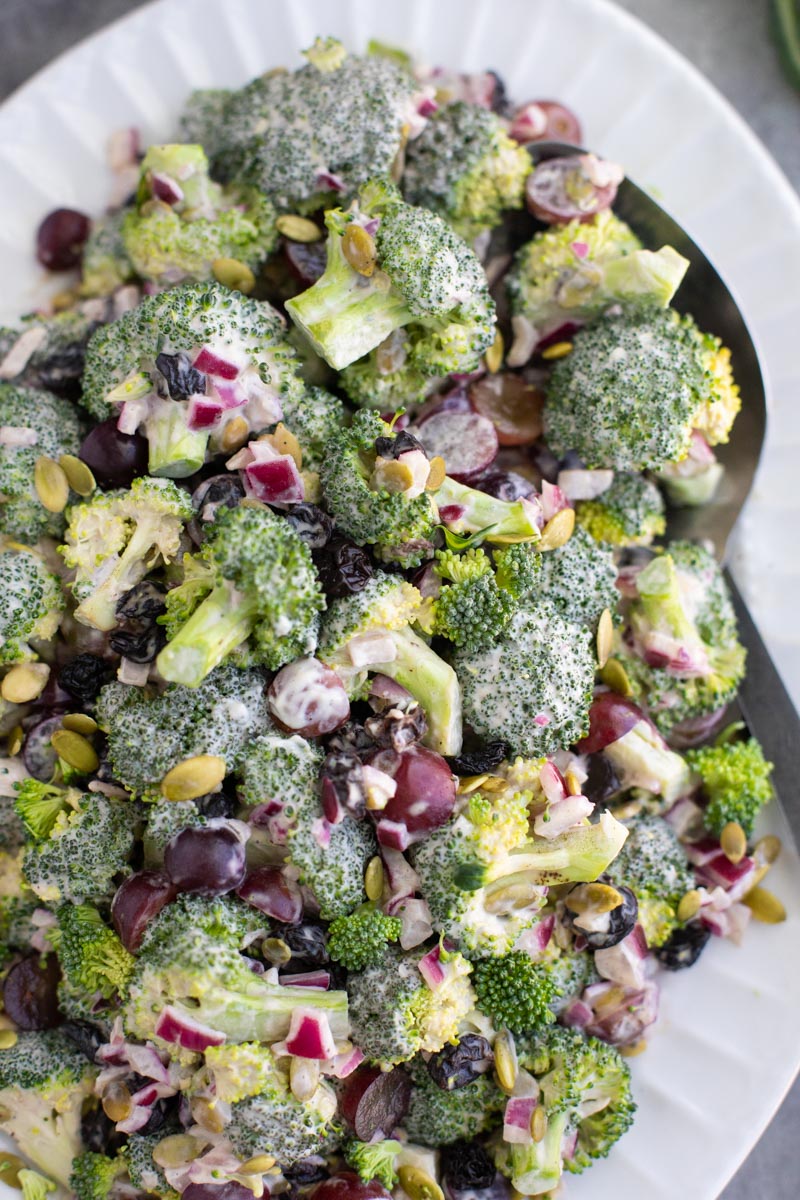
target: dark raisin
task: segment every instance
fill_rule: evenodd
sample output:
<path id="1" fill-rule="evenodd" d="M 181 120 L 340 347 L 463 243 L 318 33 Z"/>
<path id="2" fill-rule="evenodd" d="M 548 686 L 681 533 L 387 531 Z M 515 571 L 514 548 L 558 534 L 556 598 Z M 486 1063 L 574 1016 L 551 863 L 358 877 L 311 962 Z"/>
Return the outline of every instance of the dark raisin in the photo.
<path id="1" fill-rule="evenodd" d="M 165 600 L 166 588 L 155 581 L 145 580 L 123 594 L 116 606 L 116 615 L 118 619 L 130 620 L 151 621 L 164 612 L 166 608 Z"/>
<path id="2" fill-rule="evenodd" d="M 609 758 L 601 752 L 588 755 L 586 764 L 587 778 L 583 786 L 583 794 L 596 805 L 604 806 L 621 788 L 621 782 Z"/>
<path id="3" fill-rule="evenodd" d="M 580 470 L 584 469 L 585 464 L 577 452 L 573 450 L 569 450 L 559 461 L 559 466 L 560 470 Z"/>
<path id="4" fill-rule="evenodd" d="M 186 400 L 193 395 L 206 394 L 206 375 L 192 366 L 188 355 L 182 351 L 175 354 L 159 353 L 156 358 L 156 366 L 164 378 L 170 396 L 173 400 L 180 401 Z"/>
<path id="5" fill-rule="evenodd" d="M 480 478 L 475 485 L 481 491 L 503 501 L 513 502 L 525 497 L 530 497 L 536 490 L 532 481 L 513 471 L 507 472 L 495 472 Z"/>
<path id="6" fill-rule="evenodd" d="M 169 1120 L 171 1106 L 168 1099 L 160 1099 L 153 1105 L 147 1122 L 140 1132 L 143 1134 L 151 1134 L 162 1130 Z M 153 1082 L 149 1080 L 145 1082 Z M 171 1100 L 175 1098 L 168 1098 Z"/>
<path id="7" fill-rule="evenodd" d="M 61 1026 L 61 1032 L 68 1037 L 90 1062 L 94 1062 L 96 1053 L 100 1046 L 106 1042 L 107 1038 L 99 1027 L 85 1020 L 67 1020 Z"/>
<path id="8" fill-rule="evenodd" d="M 512 109 L 510 103 L 506 86 L 502 77 L 495 69 L 491 69 L 487 72 L 494 79 L 494 88 L 492 93 L 491 106 L 492 111 L 502 116 L 510 117 Z"/>
<path id="9" fill-rule="evenodd" d="M 65 690 L 85 704 L 93 703 L 101 688 L 113 679 L 114 673 L 113 667 L 104 659 L 89 653 L 84 653 L 77 656 L 62 667 L 59 673 L 59 682 Z"/>
<path id="10" fill-rule="evenodd" d="M 333 522 L 330 516 L 317 506 L 310 503 L 303 503 L 292 506 L 285 514 L 285 518 L 294 528 L 299 535 L 311 549 L 320 549 L 327 545 L 332 535 L 333 529 Z"/>
<path id="11" fill-rule="evenodd" d="M 681 970 L 692 966 L 699 959 L 711 936 L 710 929 L 699 923 L 692 923 L 674 930 L 667 942 L 652 951 L 663 967 L 671 971 Z"/>
<path id="12" fill-rule="evenodd" d="M 57 989 L 61 976 L 58 960 L 54 954 L 44 955 L 33 954 L 15 962 L 8 970 L 3 985 L 3 1003 L 6 1014 L 20 1029 L 34 1031 L 54 1028 L 62 1022 L 63 1016 L 59 1010 Z"/>
<path id="13" fill-rule="evenodd" d="M 509 756 L 510 750 L 508 743 L 499 740 L 487 743 L 478 749 L 446 758 L 447 762 L 454 774 L 461 776 L 469 776 L 481 774 L 492 770 Z"/>
<path id="14" fill-rule="evenodd" d="M 623 903 L 604 915 L 605 929 L 594 928 L 590 931 L 584 930 L 578 922 L 581 918 L 566 908 L 564 918 L 566 923 L 571 926 L 576 935 L 581 935 L 592 950 L 607 949 L 619 943 L 633 931 L 638 919 L 638 902 L 635 895 L 628 887 L 612 884 L 623 898 Z M 592 925 L 597 925 L 601 919 L 593 916 Z M 602 882 L 611 883 L 607 878 L 601 877 Z"/>
<path id="15" fill-rule="evenodd" d="M 483 1036 L 467 1034 L 463 1036 L 456 1045 L 449 1044 L 430 1058 L 427 1065 L 432 1079 L 442 1090 L 449 1091 L 466 1086 L 490 1069 L 493 1062 L 492 1050 L 487 1040 Z"/>
<path id="16" fill-rule="evenodd" d="M 388 459 L 397 459 L 401 454 L 409 451 L 418 450 L 424 452 L 424 448 L 421 442 L 413 435 L 404 429 L 393 436 L 378 437 L 375 442 L 375 449 L 378 456 Z"/>
<path id="17" fill-rule="evenodd" d="M 212 521 L 221 507 L 235 508 L 244 496 L 244 487 L 240 477 L 235 471 L 225 474 L 216 474 L 202 481 L 194 490 L 191 497 L 193 507 L 197 515 L 196 520 L 201 523 L 206 524 Z"/>
<path id="18" fill-rule="evenodd" d="M 314 243 L 306 243 L 292 242 L 287 240 L 284 246 L 284 251 L 286 259 L 293 274 L 304 287 L 309 287 L 320 278 L 325 271 L 327 261 L 326 246 L 324 239 Z"/>
<path id="19" fill-rule="evenodd" d="M 52 779 L 58 756 L 52 746 L 51 741 L 52 736 L 61 726 L 62 717 L 54 715 L 39 722 L 27 730 L 23 747 L 23 759 L 26 769 L 33 778 L 46 782 Z"/>
<path id="20" fill-rule="evenodd" d="M 304 1186 L 326 1178 L 328 1173 L 324 1161 L 319 1158 L 309 1158 L 296 1161 L 291 1166 L 284 1168 L 283 1173 L 286 1178 Z"/>
<path id="21" fill-rule="evenodd" d="M 360 756 L 365 753 L 374 751 L 374 743 L 367 733 L 363 725 L 353 721 L 348 721 L 328 737 L 327 744 L 329 753 L 349 751 L 354 751 Z"/>
<path id="22" fill-rule="evenodd" d="M 111 1153 L 124 1142 L 124 1135 L 117 1134 L 114 1123 L 108 1118 L 102 1108 L 98 1106 L 83 1113 L 81 1120 L 81 1140 L 84 1149 L 96 1153 Z"/>
<path id="23" fill-rule="evenodd" d="M 418 703 L 414 702 L 404 711 L 398 707 L 394 707 L 385 712 L 366 719 L 364 726 L 366 732 L 379 747 L 392 749 L 398 752 L 422 740 L 427 732 L 427 719 L 424 711 Z"/>
<path id="24" fill-rule="evenodd" d="M 458 1141 L 441 1147 L 441 1164 L 443 1177 L 449 1187 L 457 1190 L 470 1188 L 481 1189 L 490 1187 L 494 1181 L 496 1172 L 495 1166 L 482 1146 L 472 1141 Z"/>
<path id="25" fill-rule="evenodd" d="M 115 630 L 110 634 L 109 643 L 112 649 L 117 653 L 135 663 L 148 663 L 153 661 L 166 643 L 166 632 L 163 627 L 154 624 L 140 631 Z"/>
<path id="26" fill-rule="evenodd" d="M 194 803 L 202 815 L 210 819 L 219 817 L 230 818 L 234 816 L 237 806 L 234 797 L 227 795 L 223 792 L 217 792 L 196 799 Z"/>
<path id="27" fill-rule="evenodd" d="M 327 810 L 332 806 L 334 810 L 338 805 L 356 819 L 362 819 L 366 813 L 366 793 L 363 780 L 363 766 L 355 750 L 346 749 L 329 753 L 323 763 L 320 776 L 321 780 L 322 801 L 327 819 L 335 822 L 336 812 Z"/>
<path id="28" fill-rule="evenodd" d="M 327 966 L 330 961 L 327 946 L 327 937 L 322 927 L 309 923 L 291 926 L 287 925 L 276 926 L 276 935 L 284 941 L 292 952 L 292 967 L 299 965 L 296 959 L 310 968 Z"/>
<path id="29" fill-rule="evenodd" d="M 343 597 L 360 592 L 369 583 L 373 576 L 373 571 L 369 556 L 365 550 L 346 539 L 337 537 L 328 542 L 326 546 L 314 555 L 316 566 L 323 591 L 330 597 Z"/>

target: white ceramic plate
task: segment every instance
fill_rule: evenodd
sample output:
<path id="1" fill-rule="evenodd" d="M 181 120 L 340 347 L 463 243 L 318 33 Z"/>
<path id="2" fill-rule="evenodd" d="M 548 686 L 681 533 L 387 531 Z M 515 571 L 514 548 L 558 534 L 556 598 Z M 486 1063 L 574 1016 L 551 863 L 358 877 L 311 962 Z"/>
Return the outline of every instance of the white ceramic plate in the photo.
<path id="1" fill-rule="evenodd" d="M 176 114 L 191 87 L 240 84 L 269 66 L 297 63 L 299 50 L 321 33 L 338 35 L 356 50 L 371 36 L 406 47 L 427 61 L 468 69 L 496 67 L 517 99 L 551 96 L 564 100 L 582 116 L 589 145 L 624 163 L 633 178 L 652 189 L 710 255 L 738 296 L 763 356 L 771 387 L 772 425 L 763 470 L 741 528 L 737 574 L 795 697 L 800 696 L 800 644 L 792 599 L 800 574 L 800 496 L 795 467 L 800 439 L 800 361 L 795 350 L 800 311 L 795 282 L 800 276 L 800 204 L 773 161 L 733 110 L 690 65 L 642 25 L 604 0 L 407 0 L 379 4 L 354 0 L 159 0 L 90 39 L 51 65 L 0 108 L 0 317 L 10 320 L 35 304 L 44 284 L 29 252 L 36 223 L 53 206 L 70 205 L 100 213 L 109 190 L 103 143 L 114 128 L 138 124 L 147 140 L 170 136 Z M 636 1125 L 606 1162 L 568 1182 L 567 1195 L 577 1200 L 713 1200 L 760 1135 L 800 1066 L 800 964 L 796 951 L 800 929 L 800 877 L 798 857 L 788 849 L 769 880 L 791 913 L 783 927 L 751 926 L 741 950 L 726 942 L 711 945 L 697 969 L 664 979 L 662 1017 L 647 1053 L 632 1063 L 640 1109 Z M 782 814 L 773 805 L 763 824 L 790 841 Z"/>

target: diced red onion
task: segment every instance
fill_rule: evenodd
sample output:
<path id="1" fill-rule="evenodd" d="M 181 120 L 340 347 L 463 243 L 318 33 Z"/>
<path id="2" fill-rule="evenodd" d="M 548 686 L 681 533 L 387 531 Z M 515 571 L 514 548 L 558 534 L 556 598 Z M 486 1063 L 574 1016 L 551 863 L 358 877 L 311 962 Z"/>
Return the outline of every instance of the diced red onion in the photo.
<path id="1" fill-rule="evenodd" d="M 30 427 L 3 425 L 0 429 L 0 444 L 12 448 L 29 447 L 37 444 L 38 437 L 36 431 Z"/>
<path id="2" fill-rule="evenodd" d="M 10 380 L 16 378 L 24 370 L 33 354 L 45 341 L 47 337 L 47 331 L 44 324 L 31 326 L 18 337 L 7 352 L 0 363 L 0 380 Z"/>
<path id="3" fill-rule="evenodd" d="M 574 999 L 563 1009 L 559 1016 L 560 1023 L 569 1027 L 583 1029 L 590 1023 L 593 1017 L 593 1012 L 591 1008 L 580 999 Z"/>
<path id="4" fill-rule="evenodd" d="M 581 241 L 576 241 L 572 243 L 571 247 L 577 258 L 581 259 L 581 260 L 587 257 L 589 252 L 589 247 L 588 243 Z"/>
<path id="5" fill-rule="evenodd" d="M 503 1136 L 503 1141 L 510 1144 L 516 1144 L 527 1145 L 532 1143 L 533 1139 L 531 1128 L 531 1123 L 534 1111 L 538 1105 L 538 1097 L 512 1097 L 507 1100 L 504 1117 Z"/>
<path id="6" fill-rule="evenodd" d="M 434 992 L 440 989 L 447 979 L 447 973 L 440 959 L 440 951 L 438 945 L 419 960 L 418 967 L 419 971 L 429 988 Z"/>
<path id="7" fill-rule="evenodd" d="M 592 1020 L 584 1029 L 589 1034 L 615 1045 L 624 1045 L 638 1040 L 646 1029 L 657 1020 L 659 992 L 658 985 L 649 979 L 640 989 L 634 990 L 623 988 L 621 999 L 611 1007 L 607 1008 L 602 1005 L 603 997 L 619 985 L 610 982 L 585 989 L 581 999 L 594 1010 Z"/>
<path id="8" fill-rule="evenodd" d="M 228 380 L 236 379 L 240 372 L 240 367 L 235 363 L 226 359 L 205 345 L 200 350 L 194 360 L 193 364 L 200 372 Z"/>
<path id="9" fill-rule="evenodd" d="M 413 896 L 419 887 L 419 876 L 400 851 L 387 846 L 382 850 L 381 855 L 390 887 L 392 900 Z"/>
<path id="10" fill-rule="evenodd" d="M 440 521 L 446 525 L 457 523 L 463 517 L 466 510 L 463 505 L 455 504 L 442 506 L 439 510 Z"/>
<path id="11" fill-rule="evenodd" d="M 292 1012 L 289 1032 L 284 1043 L 288 1053 L 294 1056 L 317 1060 L 332 1059 L 336 1054 L 336 1046 L 326 1014 L 313 1009 L 297 1008 Z"/>
<path id="12" fill-rule="evenodd" d="M 653 667 L 666 669 L 677 675 L 687 678 L 708 676 L 711 670 L 707 654 L 700 644 L 690 646 L 673 637 L 656 630 L 650 630 L 641 639 L 644 662 Z"/>
<path id="13" fill-rule="evenodd" d="M 579 161 L 585 174 L 594 186 L 601 189 L 616 185 L 622 182 L 624 178 L 624 170 L 622 166 L 612 161 L 599 158 L 593 152 L 579 156 Z"/>
<path id="14" fill-rule="evenodd" d="M 317 173 L 315 183 L 319 191 L 343 192 L 347 187 L 340 176 L 327 170 L 324 170 Z"/>
<path id="15" fill-rule="evenodd" d="M 552 938 L 555 925 L 555 916 L 551 915 L 538 921 L 520 934 L 515 944 L 515 949 L 525 951 L 531 958 L 536 959 L 546 950 Z"/>
<path id="16" fill-rule="evenodd" d="M 569 794 L 563 777 L 554 763 L 548 759 L 542 766 L 539 773 L 539 782 L 546 798 L 551 805 L 557 804 L 558 802 L 567 798 Z"/>
<path id="17" fill-rule="evenodd" d="M 205 396 L 196 395 L 191 397 L 189 401 L 187 415 L 187 425 L 190 430 L 195 431 L 210 429 L 217 425 L 224 411 L 224 406 L 213 399 Z"/>
<path id="18" fill-rule="evenodd" d="M 331 835 L 331 825 L 325 818 L 317 818 L 312 823 L 311 829 L 312 835 L 317 843 L 321 848 L 325 849 L 330 845 Z"/>
<path id="19" fill-rule="evenodd" d="M 364 1052 L 356 1046 L 351 1050 L 335 1056 L 331 1061 L 332 1072 L 336 1078 L 342 1079 L 346 1078 L 355 1071 L 365 1058 Z"/>
<path id="20" fill-rule="evenodd" d="M 706 836 L 699 841 L 684 844 L 684 850 L 689 862 L 698 867 L 703 867 L 721 854 L 721 848 L 718 840 L 710 836 Z"/>
<path id="21" fill-rule="evenodd" d="M 645 981 L 645 961 L 648 955 L 648 949 L 642 926 L 637 924 L 628 936 L 615 945 L 595 952 L 595 966 L 602 977 L 624 987 L 637 989 L 642 987 Z"/>
<path id="22" fill-rule="evenodd" d="M 554 515 L 563 510 L 571 507 L 567 497 L 560 487 L 543 478 L 540 501 L 544 522 L 547 523 Z"/>
<path id="23" fill-rule="evenodd" d="M 225 1034 L 198 1021 L 172 1006 L 166 1006 L 160 1014 L 155 1025 L 155 1035 L 168 1042 L 175 1043 L 188 1050 L 202 1052 L 210 1046 L 221 1045 L 227 1040 Z"/>
<path id="24" fill-rule="evenodd" d="M 184 197 L 184 191 L 173 177 L 163 172 L 150 172 L 151 189 L 155 198 L 171 206 L 180 202 Z"/>
<path id="25" fill-rule="evenodd" d="M 700 882 L 709 887 L 720 886 L 727 892 L 732 901 L 740 899 L 750 889 L 757 868 L 754 859 L 745 857 L 737 863 L 731 862 L 724 853 L 720 852 L 716 857 L 697 868 L 697 877 Z"/>
<path id="26" fill-rule="evenodd" d="M 143 1105 L 134 1106 L 129 1115 L 123 1120 L 117 1123 L 116 1127 L 116 1131 L 128 1134 L 136 1133 L 147 1125 L 152 1114 L 151 1108 Z"/>
<path id="27" fill-rule="evenodd" d="M 304 483 L 293 458 L 289 455 L 280 455 L 268 462 L 255 462 L 245 468 L 246 481 L 252 494 L 258 499 L 270 504 L 281 505 L 290 505 L 302 502 L 305 495 Z"/>
<path id="28" fill-rule="evenodd" d="M 331 982 L 330 973 L 321 970 L 316 971 L 281 975 L 280 984 L 287 987 L 302 987 L 329 990 Z"/>
<path id="29" fill-rule="evenodd" d="M 126 1043 L 127 1060 L 132 1069 L 138 1074 L 165 1084 L 170 1084 L 169 1075 L 167 1066 L 163 1063 L 156 1049 L 151 1044 L 141 1045 Z"/>
<path id="30" fill-rule="evenodd" d="M 394 661 L 397 655 L 396 645 L 390 633 L 378 630 L 371 633 L 365 633 L 354 637 L 347 643 L 347 653 L 353 666 L 360 669 Z"/>
<path id="31" fill-rule="evenodd" d="M 702 809 L 689 797 L 682 797 L 673 804 L 667 811 L 662 814 L 664 819 L 673 829 L 679 838 L 683 838 L 698 826 L 702 818 Z"/>
<path id="32" fill-rule="evenodd" d="M 371 679 L 369 697 L 376 697 L 395 705 L 403 704 L 413 699 L 411 693 L 386 675 L 377 674 Z"/>
<path id="33" fill-rule="evenodd" d="M 534 831 L 538 836 L 548 839 L 552 839 L 579 824 L 593 812 L 595 806 L 587 797 L 580 795 L 569 796 L 555 804 L 550 805 L 545 813 L 537 816 L 534 822 Z"/>
<path id="34" fill-rule="evenodd" d="M 531 101 L 516 109 L 512 117 L 508 135 L 516 141 L 522 144 L 540 139 L 547 130 L 548 119 L 545 111 L 538 103 Z"/>
<path id="35" fill-rule="evenodd" d="M 381 847 L 403 851 L 410 845 L 410 837 L 409 832 L 405 824 L 387 819 L 382 817 L 376 824 L 376 835 Z"/>
<path id="36" fill-rule="evenodd" d="M 117 423 L 117 427 L 120 432 L 130 435 L 135 434 L 148 415 L 151 407 L 149 395 L 132 400 L 124 401 L 121 406 Z"/>
<path id="37" fill-rule="evenodd" d="M 407 898 L 400 901 L 398 907 L 392 911 L 401 918 L 401 931 L 399 941 L 402 948 L 408 950 L 423 944 L 433 934 L 432 916 L 426 900 L 419 898 Z"/>

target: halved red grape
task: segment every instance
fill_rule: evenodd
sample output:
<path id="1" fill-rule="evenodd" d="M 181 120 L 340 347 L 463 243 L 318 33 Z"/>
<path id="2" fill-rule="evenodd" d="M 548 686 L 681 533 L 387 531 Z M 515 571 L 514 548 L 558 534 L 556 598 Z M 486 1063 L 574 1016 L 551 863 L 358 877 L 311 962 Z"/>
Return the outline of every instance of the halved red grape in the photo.
<path id="1" fill-rule="evenodd" d="M 412 1091 L 410 1077 L 399 1067 L 386 1072 L 372 1066 L 362 1066 L 345 1079 L 340 1090 L 340 1114 L 361 1141 L 369 1142 L 376 1135 L 384 1138 L 389 1137 L 406 1115 Z"/>
<path id="2" fill-rule="evenodd" d="M 51 744 L 51 737 L 61 726 L 62 716 L 49 716 L 27 731 L 22 754 L 26 769 L 32 777 L 43 782 L 51 781 L 57 761 L 57 755 Z"/>
<path id="3" fill-rule="evenodd" d="M 278 726 L 288 732 L 297 733 L 305 737 L 317 737 L 334 731 L 347 721 L 350 713 L 350 703 L 341 680 L 335 672 L 315 658 L 308 657 L 297 660 L 281 669 L 274 678 L 268 692 L 268 701 L 272 717 Z"/>
<path id="4" fill-rule="evenodd" d="M 164 863 L 167 874 L 178 890 L 209 897 L 225 894 L 237 888 L 243 881 L 246 869 L 245 843 L 233 828 L 212 825 L 204 827 L 191 827 L 183 829 L 171 839 L 165 850 Z"/>
<path id="5" fill-rule="evenodd" d="M 57 957 L 53 953 L 45 956 L 32 955 L 18 961 L 8 970 L 3 987 L 3 1002 L 6 1013 L 20 1029 L 33 1031 L 54 1028 L 62 1022 L 63 1018 L 60 1012 L 57 988 L 61 975 Z"/>
<path id="6" fill-rule="evenodd" d="M 242 882 L 236 889 L 236 894 L 247 903 L 263 912 L 277 921 L 290 925 L 296 925 L 301 921 L 303 913 L 303 902 L 302 895 L 297 885 L 286 879 L 280 867 L 264 866 L 249 871 Z"/>
<path id="7" fill-rule="evenodd" d="M 292 273 L 303 286 L 309 287 L 319 279 L 325 271 L 326 261 L 326 244 L 324 240 L 311 243 L 301 243 L 287 240 L 284 246 L 285 257 Z"/>
<path id="8" fill-rule="evenodd" d="M 391 1194 L 376 1179 L 364 1184 L 354 1172 L 341 1172 L 336 1175 L 315 1185 L 309 1194 L 309 1200 L 391 1200 Z M 198 1197 L 189 1197 L 189 1200 L 211 1200 L 211 1197 Z"/>
<path id="9" fill-rule="evenodd" d="M 146 474 L 148 466 L 148 445 L 146 439 L 137 434 L 132 435 L 124 434 L 117 429 L 117 418 L 113 417 L 94 426 L 83 441 L 78 455 L 92 471 L 96 481 L 101 488 L 129 487 L 135 477 Z"/>
<path id="10" fill-rule="evenodd" d="M 124 946 L 131 952 L 135 952 L 140 948 L 143 937 L 148 927 L 166 905 L 172 902 L 177 896 L 177 889 L 167 875 L 159 871 L 144 870 L 129 876 L 118 889 L 112 901 L 111 916 L 114 927 Z"/>
<path id="11" fill-rule="evenodd" d="M 393 750 L 381 750 L 369 757 L 370 764 L 392 776 L 397 786 L 396 793 L 380 813 L 381 817 L 404 825 L 412 836 L 428 833 L 446 823 L 452 814 L 455 805 L 456 785 L 449 766 L 443 757 L 427 747 L 415 744 L 399 753 Z"/>
<path id="12" fill-rule="evenodd" d="M 623 737 L 627 733 L 640 721 L 644 719 L 643 714 L 633 702 L 612 691 L 599 693 L 594 699 L 590 709 L 590 729 L 588 735 L 577 744 L 581 753 L 593 754 Z"/>
<path id="13" fill-rule="evenodd" d="M 617 193 L 617 183 L 613 182 L 600 187 L 590 179 L 582 162 L 583 156 L 570 156 L 546 160 L 540 163 L 528 177 L 526 183 L 526 204 L 532 215 L 549 224 L 566 223 L 573 220 L 590 221 L 596 214 L 612 205 Z"/>
<path id="14" fill-rule="evenodd" d="M 496 457 L 498 448 L 498 436 L 491 421 L 478 413 L 470 411 L 440 411 L 427 418 L 418 426 L 417 435 L 430 459 L 439 455 L 444 461 L 447 474 L 462 482 L 470 482 L 487 469 Z"/>
<path id="15" fill-rule="evenodd" d="M 200 1183 L 190 1183 L 181 1194 L 187 1200 L 252 1200 L 253 1190 L 233 1180 L 220 1184 Z"/>
<path id="16" fill-rule="evenodd" d="M 89 235 L 90 229 L 90 220 L 86 215 L 76 210 L 65 208 L 55 209 L 45 217 L 39 226 L 36 237 L 36 251 L 39 262 L 47 269 L 53 271 L 61 271 L 70 269 L 79 263 L 83 247 Z"/>
<path id="17" fill-rule="evenodd" d="M 533 100 L 516 108 L 512 117 L 509 133 L 511 137 L 520 142 L 525 143 L 540 141 L 557 141 L 578 145 L 582 144 L 582 130 L 579 120 L 571 110 L 559 102 L 548 100 Z"/>
<path id="18" fill-rule="evenodd" d="M 493 423 L 500 446 L 524 445 L 532 442 L 541 436 L 543 429 L 542 415 L 545 399 L 543 392 L 525 381 L 520 375 L 505 371 L 492 375 L 486 375 L 470 384 L 469 397 L 475 410 Z"/>

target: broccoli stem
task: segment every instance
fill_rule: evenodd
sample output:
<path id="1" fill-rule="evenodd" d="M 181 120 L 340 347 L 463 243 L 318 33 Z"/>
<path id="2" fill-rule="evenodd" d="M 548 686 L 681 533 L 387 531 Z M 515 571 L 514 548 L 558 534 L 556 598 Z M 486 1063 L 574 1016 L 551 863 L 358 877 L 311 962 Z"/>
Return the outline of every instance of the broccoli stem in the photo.
<path id="1" fill-rule="evenodd" d="M 258 603 L 257 596 L 236 591 L 231 583 L 224 581 L 211 592 L 174 637 L 161 651 L 157 659 L 158 670 L 165 679 L 189 687 L 197 687 L 212 670 L 250 635 L 254 626 Z"/>
<path id="2" fill-rule="evenodd" d="M 152 565 L 151 558 L 154 545 L 154 524 L 158 519 L 145 516 L 138 521 L 124 550 L 119 557 L 112 571 L 105 577 L 88 597 L 78 605 L 75 615 L 78 620 L 104 631 L 112 630 L 117 625 L 116 606 L 121 596 L 141 581 Z"/>
<path id="3" fill-rule="evenodd" d="M 234 990 L 212 986 L 200 1000 L 199 1007 L 185 1007 L 173 1001 L 173 1007 L 184 1010 L 188 1017 L 206 1023 L 223 1033 L 230 1042 L 260 1041 L 271 1044 L 284 1038 L 288 1033 L 293 1011 L 298 1008 L 319 1010 L 327 1015 L 332 1034 L 336 1041 L 342 1041 L 350 1035 L 347 992 L 305 988 L 289 988 L 264 982 L 254 975 L 253 982 Z"/>
<path id="4" fill-rule="evenodd" d="M 146 420 L 144 426 L 148 442 L 149 460 L 148 470 L 151 475 L 159 477 L 184 478 L 193 474 L 204 465 L 209 435 L 208 431 L 191 431 L 187 425 L 187 408 L 184 404 L 170 400 L 153 401 L 154 410 Z"/>
<path id="5" fill-rule="evenodd" d="M 395 660 L 380 666 L 380 671 L 407 689 L 421 705 L 427 715 L 428 727 L 425 743 L 431 748 L 444 755 L 456 755 L 461 747 L 462 734 L 460 690 L 456 674 L 450 665 L 436 655 L 422 638 L 406 628 L 391 633 L 397 652 Z"/>
<path id="6" fill-rule="evenodd" d="M 511 1147 L 511 1175 L 514 1186 L 526 1196 L 537 1196 L 551 1191 L 558 1183 L 562 1174 L 562 1145 L 568 1119 L 567 1111 L 549 1114 L 545 1137 L 539 1143 L 533 1142 L 528 1145 L 515 1145 Z"/>
<path id="7" fill-rule="evenodd" d="M 527 505 L 521 500 L 510 502 L 501 500 L 457 482 L 448 476 L 434 495 L 439 511 L 451 506 L 457 506 L 464 511 L 458 516 L 445 523 L 457 532 L 478 532 L 490 528 L 486 536 L 488 542 L 501 544 L 540 540 L 540 531 L 535 519 L 536 514 L 533 506 Z"/>

